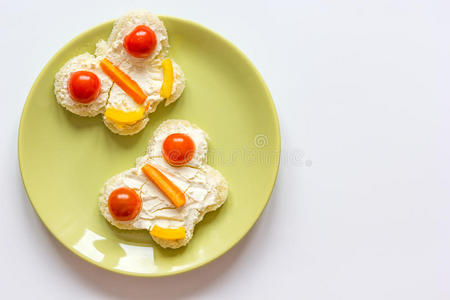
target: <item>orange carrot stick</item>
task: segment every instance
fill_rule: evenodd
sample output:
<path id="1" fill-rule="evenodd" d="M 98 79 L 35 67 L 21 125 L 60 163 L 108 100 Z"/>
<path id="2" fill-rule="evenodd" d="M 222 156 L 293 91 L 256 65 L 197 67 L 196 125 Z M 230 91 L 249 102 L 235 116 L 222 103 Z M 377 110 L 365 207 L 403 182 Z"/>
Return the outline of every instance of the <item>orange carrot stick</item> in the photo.
<path id="1" fill-rule="evenodd" d="M 185 204 L 186 200 L 184 193 L 171 181 L 163 174 L 159 170 L 152 166 L 147 164 L 142 168 L 142 172 L 162 191 L 170 200 L 177 208 Z"/>
<path id="2" fill-rule="evenodd" d="M 133 80 L 126 74 L 107 59 L 105 58 L 100 62 L 100 66 L 104 73 L 111 78 L 112 81 L 114 82 L 138 104 L 142 104 L 146 100 L 147 96 L 135 81 Z"/>

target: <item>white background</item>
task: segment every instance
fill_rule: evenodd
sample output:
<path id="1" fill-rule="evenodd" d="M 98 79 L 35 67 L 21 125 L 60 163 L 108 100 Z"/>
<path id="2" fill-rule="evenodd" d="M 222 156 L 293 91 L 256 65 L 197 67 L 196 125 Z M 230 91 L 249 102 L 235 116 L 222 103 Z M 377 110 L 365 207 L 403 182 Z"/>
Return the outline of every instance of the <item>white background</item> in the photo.
<path id="1" fill-rule="evenodd" d="M 25 2 L 0 0 L 0 54 L 1 194 L 0 290 L 3 298 L 102 298 L 281 299 L 450 299 L 450 37 L 450 1 L 385 1 L 330 0 L 290 1 L 112 1 L 33 1 Z M 271 90 L 280 119 L 283 152 L 279 175 L 271 200 L 261 218 L 245 239 L 224 256 L 200 269 L 173 277 L 159 279 L 133 278 L 111 273 L 88 264 L 61 246 L 42 225 L 26 197 L 19 173 L 17 157 L 17 132 L 22 108 L 31 85 L 45 64 L 57 50 L 78 34 L 100 23 L 112 19 L 133 8 L 147 8 L 157 13 L 194 20 L 218 32 L 241 48 L 261 72 Z"/>

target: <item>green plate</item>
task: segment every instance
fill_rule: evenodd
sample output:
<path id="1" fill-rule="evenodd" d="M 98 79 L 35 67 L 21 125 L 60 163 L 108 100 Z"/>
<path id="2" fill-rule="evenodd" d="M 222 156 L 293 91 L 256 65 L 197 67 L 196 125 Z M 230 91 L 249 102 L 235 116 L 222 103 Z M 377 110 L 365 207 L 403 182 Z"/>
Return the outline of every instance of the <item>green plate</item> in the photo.
<path id="1" fill-rule="evenodd" d="M 150 117 L 150 122 L 142 132 L 133 136 L 121 136 L 111 133 L 103 124 L 101 117 L 85 118 L 70 113 L 57 104 L 53 91 L 54 75 L 67 60 L 86 51 L 93 52 L 97 41 L 108 37 L 113 25 L 113 21 L 98 26 L 78 36 L 57 52 L 44 68 L 36 80 L 26 101 L 20 124 L 18 144 L 19 162 L 23 180 L 29 198 L 37 213 L 50 232 L 66 247 L 84 259 L 100 267 L 119 273 L 138 276 L 165 276 L 192 270 L 213 260 L 223 254 L 239 241 L 250 229 L 261 214 L 269 198 L 277 176 L 280 153 L 280 136 L 277 114 L 268 89 L 258 72 L 242 52 L 218 34 L 195 23 L 171 17 L 161 17 L 168 29 L 171 47 L 170 55 L 182 68 L 187 79 L 187 86 L 181 98 L 169 107 L 160 106 Z M 210 137 L 208 158 L 211 165 L 221 171 L 229 183 L 230 191 L 228 199 L 220 209 L 207 215 L 203 221 L 196 226 L 194 237 L 187 246 L 176 250 L 163 249 L 154 243 L 147 231 L 123 231 L 111 226 L 100 214 L 97 204 L 99 190 L 108 178 L 133 166 L 136 158 L 144 153 L 149 139 L 162 121 L 173 118 L 189 120 L 204 129 Z"/>

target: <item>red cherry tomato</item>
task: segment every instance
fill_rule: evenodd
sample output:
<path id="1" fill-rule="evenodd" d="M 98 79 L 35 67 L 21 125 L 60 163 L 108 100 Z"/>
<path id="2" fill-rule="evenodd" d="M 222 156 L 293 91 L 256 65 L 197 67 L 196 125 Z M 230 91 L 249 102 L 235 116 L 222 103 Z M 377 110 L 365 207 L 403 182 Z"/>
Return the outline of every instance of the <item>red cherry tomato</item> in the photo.
<path id="1" fill-rule="evenodd" d="M 168 163 L 172 165 L 179 166 L 185 164 L 190 161 L 193 157 L 195 152 L 195 146 L 194 142 L 191 137 L 185 134 L 181 133 L 175 133 L 166 137 L 163 143 L 162 151 L 165 159 Z"/>
<path id="2" fill-rule="evenodd" d="M 153 30 L 147 26 L 143 25 L 138 26 L 130 33 L 124 38 L 124 44 L 123 42 L 124 47 L 130 55 L 140 58 L 144 58 L 149 56 L 153 52 L 155 48 L 157 43 L 157 39 L 155 34 Z"/>
<path id="3" fill-rule="evenodd" d="M 72 99 L 78 102 L 83 103 L 88 103 L 93 101 L 99 96 L 101 83 L 97 75 L 92 72 L 88 71 L 78 71 L 71 74 L 68 83 L 68 87 L 69 93 Z"/>
<path id="4" fill-rule="evenodd" d="M 121 221 L 126 221 L 134 219 L 138 215 L 140 211 L 142 206 L 142 202 L 140 197 L 134 190 L 127 187 L 123 187 L 115 190 L 110 194 L 108 201 L 108 207 L 110 212 L 114 219 Z"/>

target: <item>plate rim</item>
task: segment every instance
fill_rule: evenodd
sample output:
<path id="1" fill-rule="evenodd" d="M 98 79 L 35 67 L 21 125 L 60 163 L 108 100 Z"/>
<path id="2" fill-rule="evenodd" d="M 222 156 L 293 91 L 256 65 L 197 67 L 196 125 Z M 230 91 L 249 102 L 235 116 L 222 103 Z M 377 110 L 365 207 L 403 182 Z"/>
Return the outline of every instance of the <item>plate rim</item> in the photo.
<path id="1" fill-rule="evenodd" d="M 72 253 L 84 260 L 100 268 L 114 273 L 136 277 L 165 277 L 188 272 L 206 265 L 222 256 L 236 246 L 247 235 L 257 222 L 266 208 L 274 189 L 278 175 L 280 162 L 281 150 L 281 137 L 279 120 L 275 104 L 272 96 L 268 87 L 259 71 L 245 53 L 233 43 L 218 33 L 211 29 L 196 22 L 186 19 L 172 16 L 162 15 L 156 15 L 164 20 L 171 19 L 175 21 L 187 23 L 200 29 L 205 31 L 226 43 L 226 44 L 232 48 L 246 61 L 261 83 L 269 99 L 270 108 L 275 121 L 275 145 L 277 153 L 275 171 L 272 180 L 272 184 L 263 207 L 256 218 L 237 240 L 228 247 L 226 247 L 216 255 L 199 263 L 190 265 L 187 267 L 179 270 L 154 273 L 145 273 L 131 272 L 107 267 L 99 262 L 95 261 L 79 252 L 75 249 L 66 243 L 55 234 L 51 228 L 41 216 L 34 203 L 30 195 L 24 176 L 24 168 L 21 156 L 21 151 L 23 140 L 22 136 L 24 119 L 24 115 L 28 108 L 31 96 L 36 88 L 39 81 L 47 72 L 51 64 L 57 55 L 69 48 L 70 44 L 84 35 L 103 26 L 111 25 L 117 20 L 114 19 L 101 23 L 89 28 L 78 34 L 67 42 L 60 48 L 56 51 L 46 63 L 34 81 L 27 95 L 21 114 L 18 131 L 18 147 L 17 149 L 20 174 L 27 197 L 32 206 L 34 211 L 46 228 L 56 240 Z"/>

